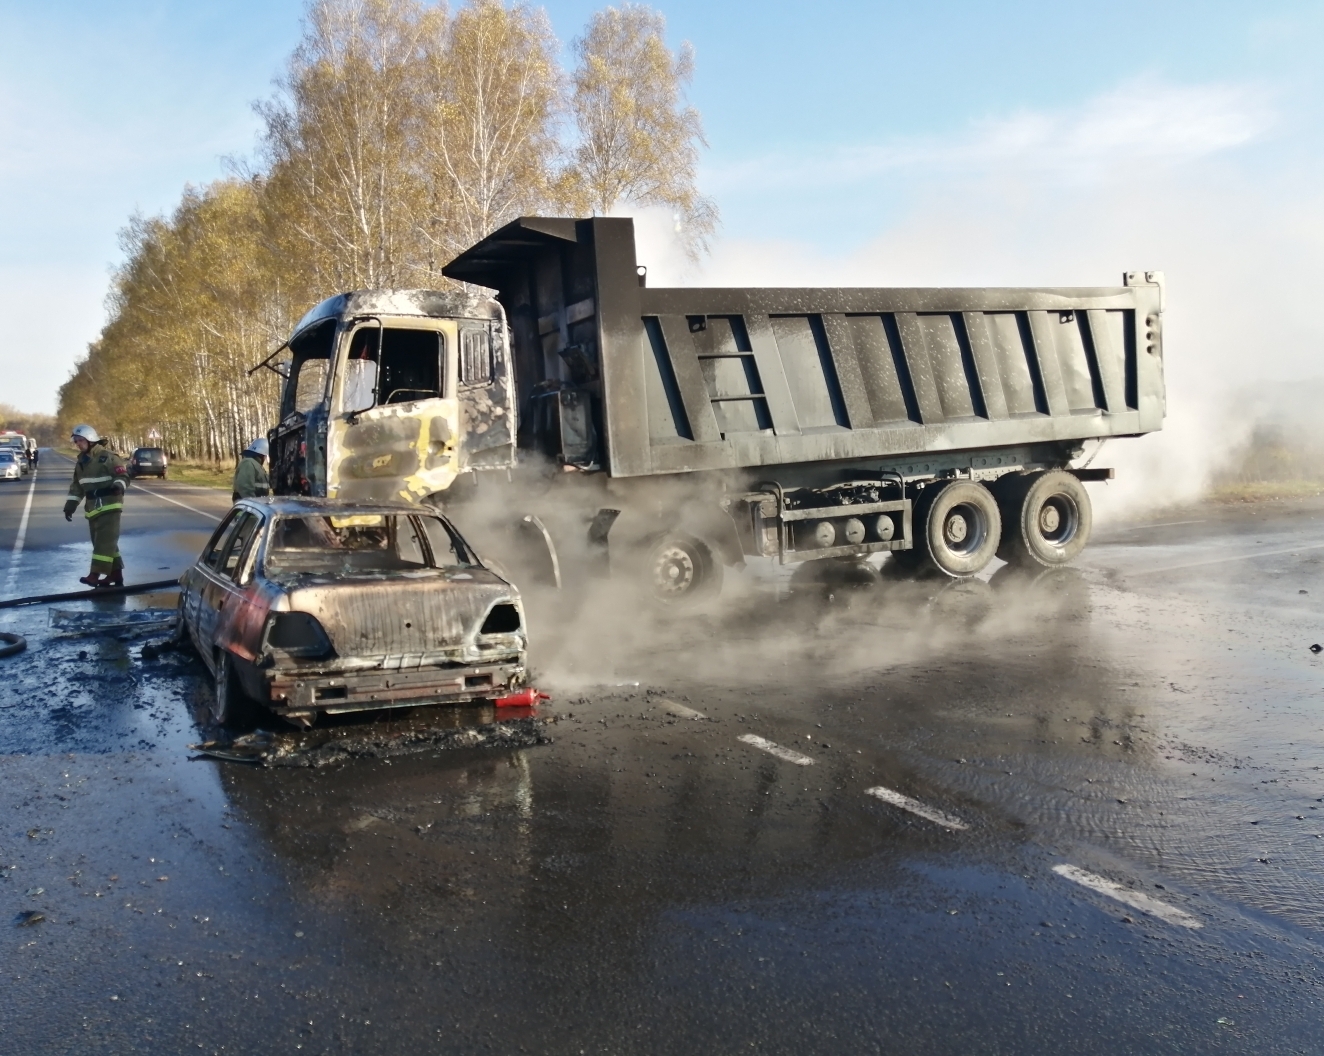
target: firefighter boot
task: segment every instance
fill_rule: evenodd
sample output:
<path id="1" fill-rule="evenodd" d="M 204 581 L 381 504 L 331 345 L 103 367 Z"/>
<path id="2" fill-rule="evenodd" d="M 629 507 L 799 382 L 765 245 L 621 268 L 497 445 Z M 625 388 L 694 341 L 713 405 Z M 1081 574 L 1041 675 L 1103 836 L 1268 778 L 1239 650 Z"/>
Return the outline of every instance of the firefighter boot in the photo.
<path id="1" fill-rule="evenodd" d="M 89 575 L 79 578 L 79 582 L 93 588 L 99 587 L 103 585 L 103 577 L 94 570 Z"/>
<path id="2" fill-rule="evenodd" d="M 121 554 L 117 551 L 114 556 L 111 571 L 99 585 L 102 587 L 121 587 L 124 585 L 123 580 L 123 562 Z"/>

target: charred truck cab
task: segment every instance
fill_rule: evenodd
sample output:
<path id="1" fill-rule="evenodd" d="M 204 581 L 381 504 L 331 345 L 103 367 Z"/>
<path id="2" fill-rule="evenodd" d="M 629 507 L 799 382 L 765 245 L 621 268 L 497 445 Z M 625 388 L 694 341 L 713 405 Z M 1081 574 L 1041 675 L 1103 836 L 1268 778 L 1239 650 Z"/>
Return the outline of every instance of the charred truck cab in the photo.
<path id="1" fill-rule="evenodd" d="M 541 571 L 558 582 L 576 570 L 640 576 L 660 601 L 683 601 L 715 592 L 727 567 L 756 556 L 787 563 L 891 553 L 896 567 L 960 578 L 977 574 L 995 556 L 1040 567 L 1064 564 L 1078 554 L 1090 535 L 1090 502 L 1082 482 L 1111 478 L 1112 470 L 1079 464 L 1089 442 L 1159 430 L 1165 411 L 1162 353 L 1163 276 L 1156 272 L 1127 273 L 1122 286 L 1095 288 L 649 289 L 629 218 L 529 218 L 508 223 L 446 266 L 447 277 L 495 293 L 493 299 L 434 292 L 359 292 L 326 300 L 306 316 L 291 339 L 281 424 L 271 433 L 275 490 L 343 498 L 444 502 L 471 537 L 483 537 L 457 501 L 460 495 L 498 491 L 499 502 L 475 504 L 526 526 L 525 541 L 542 552 Z"/>
<path id="2" fill-rule="evenodd" d="M 278 494 L 319 496 L 348 501 L 423 501 L 451 490 L 459 474 L 481 469 L 506 469 L 514 464 L 513 384 L 503 309 L 496 300 L 435 291 L 361 291 L 328 298 L 304 315 L 287 344 L 265 363 L 285 377 L 279 423 L 270 433 L 272 489 Z"/>

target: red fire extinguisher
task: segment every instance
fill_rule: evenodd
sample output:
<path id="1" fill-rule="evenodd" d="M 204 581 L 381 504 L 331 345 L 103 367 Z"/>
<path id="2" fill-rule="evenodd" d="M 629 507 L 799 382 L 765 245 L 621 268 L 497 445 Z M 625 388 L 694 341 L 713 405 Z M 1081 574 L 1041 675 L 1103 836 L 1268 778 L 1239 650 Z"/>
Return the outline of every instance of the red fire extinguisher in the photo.
<path id="1" fill-rule="evenodd" d="M 550 695 L 542 692 L 531 686 L 523 690 L 500 697 L 494 699 L 493 703 L 497 707 L 531 707 L 543 700 L 551 700 Z"/>

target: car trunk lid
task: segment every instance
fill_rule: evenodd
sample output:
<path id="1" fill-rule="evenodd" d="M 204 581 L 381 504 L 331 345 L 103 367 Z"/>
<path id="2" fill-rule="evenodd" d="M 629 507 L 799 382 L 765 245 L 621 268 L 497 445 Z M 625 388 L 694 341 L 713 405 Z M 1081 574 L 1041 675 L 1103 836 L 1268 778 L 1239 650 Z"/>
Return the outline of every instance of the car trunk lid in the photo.
<path id="1" fill-rule="evenodd" d="M 460 567 L 375 576 L 297 576 L 287 581 L 290 610 L 310 613 L 320 622 L 341 661 L 366 666 L 404 667 L 445 662 L 469 663 L 510 653 L 509 635 L 478 635 L 484 621 L 495 605 L 504 604 L 520 609 L 517 593 L 494 573 L 479 567 Z"/>

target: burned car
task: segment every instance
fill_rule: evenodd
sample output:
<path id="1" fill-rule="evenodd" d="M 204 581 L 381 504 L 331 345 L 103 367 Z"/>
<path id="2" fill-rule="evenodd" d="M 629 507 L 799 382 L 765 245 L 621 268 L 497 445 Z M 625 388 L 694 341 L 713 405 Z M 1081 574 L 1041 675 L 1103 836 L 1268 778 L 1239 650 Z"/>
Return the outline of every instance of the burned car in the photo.
<path id="1" fill-rule="evenodd" d="M 214 533 L 195 565 L 181 577 L 181 628 L 216 678 L 214 717 L 221 726 L 244 721 L 258 703 L 298 726 L 312 725 L 317 715 L 499 698 L 525 681 L 527 641 L 521 597 L 515 587 L 483 564 L 446 517 L 427 507 L 352 503 L 322 499 L 283 498 L 239 501 Z"/>

